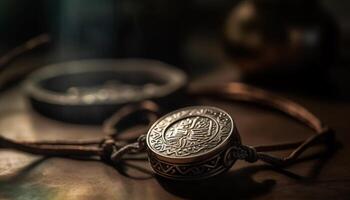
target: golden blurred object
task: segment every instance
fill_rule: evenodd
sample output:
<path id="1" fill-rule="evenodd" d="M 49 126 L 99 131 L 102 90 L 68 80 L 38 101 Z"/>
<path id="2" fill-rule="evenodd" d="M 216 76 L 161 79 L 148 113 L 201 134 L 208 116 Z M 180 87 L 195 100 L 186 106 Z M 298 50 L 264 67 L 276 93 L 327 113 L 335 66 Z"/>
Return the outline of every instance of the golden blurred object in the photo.
<path id="1" fill-rule="evenodd" d="M 332 64 L 336 52 L 337 40 L 337 28 L 331 16 L 327 14 L 318 1 L 314 0 L 310 1 L 302 1 L 298 0 L 294 1 L 262 0 L 244 0 L 230 11 L 224 31 L 224 36 L 225 46 L 228 54 L 243 73 L 247 74 L 264 73 L 272 72 L 280 75 L 284 72 L 297 71 L 312 68 L 319 70 L 327 68 Z"/>

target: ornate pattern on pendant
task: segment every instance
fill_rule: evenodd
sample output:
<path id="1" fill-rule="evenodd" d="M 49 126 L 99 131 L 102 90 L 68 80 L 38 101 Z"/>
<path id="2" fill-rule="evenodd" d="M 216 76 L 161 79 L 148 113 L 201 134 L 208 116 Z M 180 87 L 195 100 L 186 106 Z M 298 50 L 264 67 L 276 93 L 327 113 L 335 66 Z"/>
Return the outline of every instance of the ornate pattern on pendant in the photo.
<path id="1" fill-rule="evenodd" d="M 148 145 L 152 151 L 163 156 L 173 158 L 185 158 L 197 156 L 210 152 L 217 148 L 222 144 L 224 144 L 229 137 L 234 127 L 231 117 L 226 113 L 218 109 L 211 107 L 193 107 L 193 109 L 186 108 L 169 114 L 162 118 L 152 126 L 148 134 L 147 141 Z"/>

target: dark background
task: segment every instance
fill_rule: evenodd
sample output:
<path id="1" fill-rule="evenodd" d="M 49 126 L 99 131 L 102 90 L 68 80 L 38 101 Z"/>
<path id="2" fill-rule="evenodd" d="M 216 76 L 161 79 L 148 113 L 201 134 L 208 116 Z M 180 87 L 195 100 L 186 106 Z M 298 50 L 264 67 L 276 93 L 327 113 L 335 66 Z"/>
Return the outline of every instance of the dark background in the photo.
<path id="1" fill-rule="evenodd" d="M 242 1 L 224 0 L 207 0 L 203 1 L 191 0 L 184 1 L 162 0 L 125 0 L 81 1 L 77 0 L 47 1 L 38 1 L 32 2 L 15 0 L 3 0 L 0 6 L 0 53 L 4 53 L 27 40 L 41 33 L 49 33 L 52 38 L 51 45 L 37 55 L 46 59 L 42 64 L 60 61 L 88 58 L 114 58 L 137 57 L 157 59 L 178 66 L 194 77 L 224 68 L 232 75 L 233 79 L 237 79 L 236 75 L 241 70 L 240 63 L 236 61 L 244 55 L 234 52 L 227 51 L 228 42 L 225 38 L 225 30 L 229 16 Z M 306 2 L 318 2 L 310 6 L 306 3 L 301 3 L 284 11 L 281 5 L 273 3 L 262 8 L 259 18 L 263 19 L 252 25 L 253 29 L 262 26 L 266 45 L 276 42 L 283 42 L 283 33 L 279 34 L 280 29 L 276 28 L 290 23 L 300 25 L 305 28 L 320 26 L 321 41 L 319 46 L 304 50 L 299 56 L 308 56 L 321 49 L 319 55 L 308 57 L 309 61 L 293 66 L 293 74 L 287 73 L 289 77 L 298 77 L 303 76 L 308 81 L 297 80 L 292 78 L 282 83 L 286 73 L 282 70 L 262 69 L 263 73 L 248 74 L 244 79 L 262 86 L 266 85 L 285 90 L 292 87 L 294 91 L 306 90 L 306 94 L 313 93 L 330 96 L 335 98 L 348 99 L 349 52 L 350 44 L 348 35 L 350 29 L 348 9 L 350 5 L 345 1 L 333 1 L 329 0 L 317 1 L 312 0 Z M 320 7 L 322 14 L 313 14 L 314 7 Z M 257 81 L 266 76 L 270 77 L 270 74 L 275 74 L 269 80 Z M 265 0 L 265 2 L 284 2 L 273 0 Z M 312 70 L 302 70 L 314 65 Z M 322 82 L 327 82 L 327 86 L 323 86 Z M 296 59 L 292 57 L 287 63 Z M 253 61 L 255 57 L 247 57 Z M 305 89 L 306 84 L 311 86 Z M 271 66 L 277 63 L 267 64 Z M 282 48 L 281 52 L 286 50 Z"/>

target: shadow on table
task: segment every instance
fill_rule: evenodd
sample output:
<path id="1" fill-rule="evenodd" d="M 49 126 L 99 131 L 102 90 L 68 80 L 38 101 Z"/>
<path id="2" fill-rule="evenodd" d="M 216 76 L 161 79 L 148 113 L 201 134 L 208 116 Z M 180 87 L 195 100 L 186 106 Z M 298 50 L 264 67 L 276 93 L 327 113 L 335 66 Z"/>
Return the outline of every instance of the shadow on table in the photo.
<path id="1" fill-rule="evenodd" d="M 327 150 L 309 155 L 297 160 L 294 164 L 316 159 L 309 171 L 307 175 L 299 175 L 282 168 L 266 165 L 254 165 L 229 172 L 213 178 L 199 181 L 170 181 L 158 176 L 154 176 L 153 172 L 145 166 L 145 159 L 141 159 L 135 162 L 124 162 L 124 164 L 119 167 L 115 168 L 120 174 L 133 179 L 142 180 L 155 177 L 161 186 L 167 191 L 179 197 L 193 199 L 211 199 L 224 198 L 247 199 L 263 195 L 271 191 L 276 183 L 276 180 L 268 178 L 260 182 L 253 179 L 254 174 L 263 171 L 273 171 L 284 175 L 301 182 L 311 182 L 316 180 L 323 167 L 337 150 L 339 149 L 340 145 L 335 145 L 335 147 Z M 32 163 L 19 171 L 16 175 L 0 180 L 0 190 L 6 190 L 9 197 L 21 191 L 21 188 L 12 187 L 26 177 L 29 172 L 46 160 L 46 158 L 42 158 Z"/>
<path id="2" fill-rule="evenodd" d="M 273 171 L 297 180 L 303 182 L 315 181 L 318 175 L 323 167 L 336 151 L 339 148 L 333 148 L 322 152 L 313 154 L 300 159 L 296 162 L 294 164 L 318 158 L 310 168 L 308 174 L 302 176 L 281 168 L 268 165 L 255 165 L 228 172 L 212 179 L 197 181 L 170 181 L 161 177 L 156 176 L 159 183 L 167 191 L 179 197 L 193 199 L 219 199 L 223 198 L 238 199 L 247 199 L 263 195 L 271 191 L 276 183 L 276 180 L 268 178 L 260 182 L 253 179 L 253 175 L 261 171 Z"/>
<path id="3" fill-rule="evenodd" d="M 255 181 L 251 176 L 259 171 L 263 170 L 268 166 L 260 165 L 256 166 L 247 167 L 237 170 L 229 172 L 213 179 L 198 181 L 191 182 L 183 181 L 169 181 L 162 178 L 158 177 L 157 178 L 159 182 L 164 188 L 164 189 L 173 194 L 184 198 L 197 199 L 220 199 L 224 198 L 237 199 L 245 199 L 264 194 L 269 192 L 273 187 L 276 183 L 276 181 L 272 179 L 267 179 L 261 182 Z"/>

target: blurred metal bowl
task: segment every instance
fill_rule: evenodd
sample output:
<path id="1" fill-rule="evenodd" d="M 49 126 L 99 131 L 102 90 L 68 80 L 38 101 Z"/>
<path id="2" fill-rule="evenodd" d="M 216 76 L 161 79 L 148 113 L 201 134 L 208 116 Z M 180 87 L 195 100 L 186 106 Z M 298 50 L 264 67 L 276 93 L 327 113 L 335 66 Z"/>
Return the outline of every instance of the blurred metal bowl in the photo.
<path id="1" fill-rule="evenodd" d="M 182 89 L 186 84 L 186 76 L 184 72 L 169 65 L 155 60 L 136 59 L 104 60 L 87 60 L 75 61 L 50 65 L 40 69 L 29 76 L 24 83 L 25 91 L 34 109 L 43 114 L 49 117 L 63 121 L 77 123 L 100 123 L 114 113 L 117 109 L 126 104 L 139 102 L 145 100 L 153 100 L 161 104 L 167 99 Z"/>

